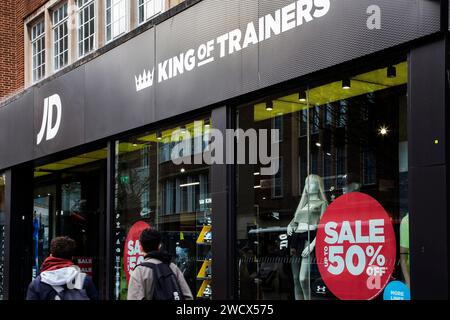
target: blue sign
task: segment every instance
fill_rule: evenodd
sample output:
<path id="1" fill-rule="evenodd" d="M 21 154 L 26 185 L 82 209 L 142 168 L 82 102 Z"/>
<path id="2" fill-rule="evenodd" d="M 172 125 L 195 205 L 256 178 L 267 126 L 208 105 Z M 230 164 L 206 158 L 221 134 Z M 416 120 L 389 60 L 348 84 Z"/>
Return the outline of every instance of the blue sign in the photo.
<path id="1" fill-rule="evenodd" d="M 384 292 L 383 299 L 386 300 L 411 300 L 411 298 L 410 289 L 402 282 L 398 281 L 394 281 L 390 283 L 389 283 L 385 289 Z"/>

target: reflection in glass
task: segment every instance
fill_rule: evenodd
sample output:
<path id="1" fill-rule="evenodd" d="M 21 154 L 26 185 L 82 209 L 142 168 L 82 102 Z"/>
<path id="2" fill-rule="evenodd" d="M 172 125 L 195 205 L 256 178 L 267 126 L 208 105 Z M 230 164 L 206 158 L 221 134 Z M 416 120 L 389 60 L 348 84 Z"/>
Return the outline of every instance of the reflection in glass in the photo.
<path id="1" fill-rule="evenodd" d="M 409 283 L 409 247 L 407 185 L 408 166 L 407 153 L 407 105 L 406 100 L 407 62 L 395 64 L 397 71 L 396 77 L 388 77 L 386 67 L 352 76 L 347 91 L 342 88 L 342 78 L 307 89 L 306 95 L 298 92 L 273 98 L 273 110 L 267 110 L 265 104 L 267 97 L 262 97 L 261 102 L 237 109 L 237 122 L 242 130 L 283 128 L 283 136 L 280 147 L 281 170 L 274 176 L 255 175 L 260 169 L 260 165 L 239 165 L 236 172 L 237 194 L 237 246 L 238 290 L 240 299 L 336 299 L 321 277 L 315 255 L 314 240 L 321 215 L 338 197 L 350 192 L 362 192 L 376 199 L 389 214 L 397 234 L 398 263 L 392 278 Z M 309 179 L 319 182 L 309 185 Z"/>
<path id="2" fill-rule="evenodd" d="M 130 238 L 131 229 L 136 223 L 143 222 L 161 232 L 163 236 L 163 249 L 172 255 L 172 260 L 182 271 L 195 297 L 199 299 L 211 298 L 212 290 L 212 272 L 211 268 L 212 250 L 212 220 L 209 169 L 208 165 L 194 164 L 175 164 L 174 160 L 189 159 L 203 153 L 208 142 L 209 119 L 179 124 L 156 132 L 148 132 L 116 142 L 116 172 L 114 233 L 115 253 L 114 263 L 115 271 L 115 284 L 114 291 L 115 299 L 125 300 L 127 295 L 127 275 L 143 258 L 144 254 L 134 240 Z M 175 149 L 179 142 L 187 142 L 190 147 L 181 150 Z M 173 139 L 173 133 L 181 133 L 180 141 Z M 194 126 L 199 126 L 201 130 L 197 131 Z"/>

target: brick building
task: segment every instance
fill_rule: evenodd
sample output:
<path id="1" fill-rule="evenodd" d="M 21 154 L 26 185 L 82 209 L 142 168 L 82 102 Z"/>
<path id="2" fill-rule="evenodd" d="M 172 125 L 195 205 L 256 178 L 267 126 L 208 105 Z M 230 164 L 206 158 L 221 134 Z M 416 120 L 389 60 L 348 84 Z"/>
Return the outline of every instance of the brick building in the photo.
<path id="1" fill-rule="evenodd" d="M 5 0 L 0 2 L 0 73 L 1 77 L 0 86 L 0 102 L 25 88 L 34 82 L 26 78 L 27 70 L 27 65 L 31 59 L 27 51 L 30 41 L 28 30 L 32 27 L 30 21 L 37 16 L 50 15 L 51 9 L 60 2 L 52 0 L 23 0 L 19 1 Z M 155 11 L 155 15 L 159 14 L 183 2 L 185 0 L 159 0 L 161 3 L 161 10 Z M 144 21 L 138 22 L 129 20 L 124 32 L 129 32 Z M 137 7 L 137 0 L 130 0 L 126 10 L 135 12 L 133 5 Z M 95 0 L 99 4 L 96 10 L 100 10 L 103 5 L 103 0 Z M 54 71 L 47 69 L 44 77 L 50 76 Z M 103 46 L 104 42 L 98 42 L 97 48 Z M 70 0 L 68 5 L 75 4 L 75 0 Z M 45 58 L 51 60 L 51 55 Z M 154 18 L 153 14 L 147 18 Z M 49 7 L 50 10 L 44 13 Z"/>

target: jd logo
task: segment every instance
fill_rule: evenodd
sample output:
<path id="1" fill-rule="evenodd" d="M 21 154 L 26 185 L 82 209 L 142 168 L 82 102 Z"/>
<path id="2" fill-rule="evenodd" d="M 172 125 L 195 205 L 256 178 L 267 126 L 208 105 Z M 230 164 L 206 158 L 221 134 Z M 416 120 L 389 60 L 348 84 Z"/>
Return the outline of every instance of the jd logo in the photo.
<path id="1" fill-rule="evenodd" d="M 60 95 L 56 94 L 49 97 L 44 100 L 44 107 L 43 118 L 41 128 L 37 136 L 37 146 L 41 143 L 46 134 L 46 141 L 53 140 L 51 139 L 55 138 L 59 130 L 61 122 L 62 110 L 62 105 Z M 55 124 L 53 120 L 54 115 L 54 110 L 56 110 L 56 119 Z"/>

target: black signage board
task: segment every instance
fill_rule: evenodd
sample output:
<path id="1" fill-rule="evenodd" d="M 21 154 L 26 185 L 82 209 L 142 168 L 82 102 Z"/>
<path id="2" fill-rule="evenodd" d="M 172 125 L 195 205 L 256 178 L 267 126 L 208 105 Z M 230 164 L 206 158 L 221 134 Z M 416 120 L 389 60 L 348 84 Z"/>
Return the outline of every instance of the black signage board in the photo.
<path id="1" fill-rule="evenodd" d="M 124 132 L 154 122 L 216 103 L 295 78 L 414 40 L 440 31 L 440 2 L 428 0 L 245 0 L 204 0 L 168 19 L 104 54 L 61 76 L 36 86 L 10 104 L 0 108 L 0 169 Z"/>

